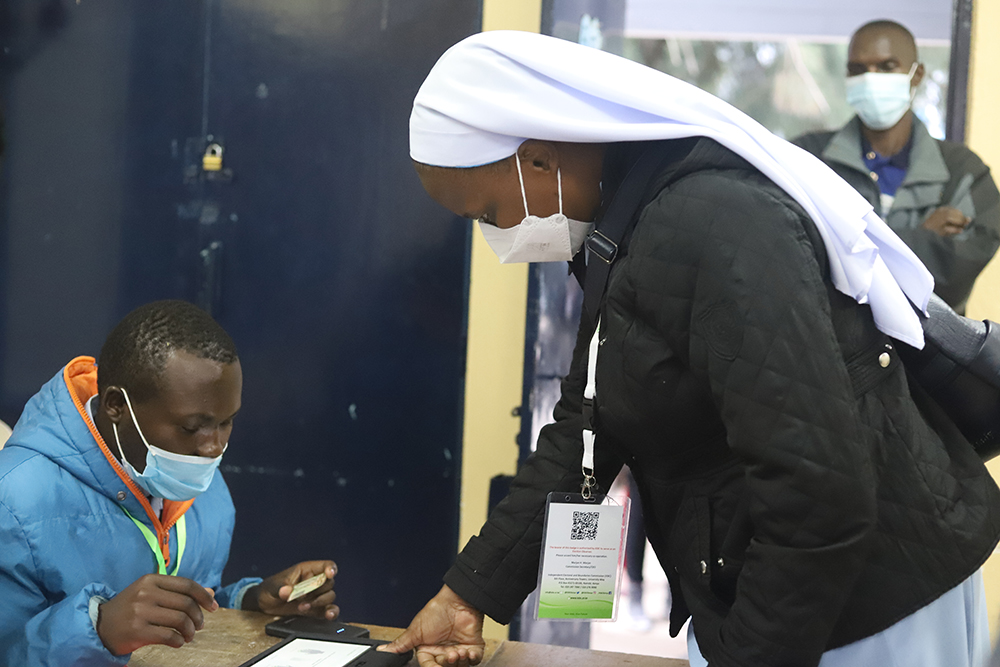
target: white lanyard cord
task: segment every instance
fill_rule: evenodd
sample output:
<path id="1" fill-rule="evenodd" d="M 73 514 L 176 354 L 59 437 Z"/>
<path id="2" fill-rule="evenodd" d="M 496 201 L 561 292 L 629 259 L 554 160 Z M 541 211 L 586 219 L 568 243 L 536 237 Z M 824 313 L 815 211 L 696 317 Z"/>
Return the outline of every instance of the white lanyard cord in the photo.
<path id="1" fill-rule="evenodd" d="M 601 343 L 600 336 L 600 319 L 599 317 L 589 347 L 587 373 L 587 383 L 584 391 L 582 412 L 583 420 L 583 428 L 582 432 L 583 446 L 582 472 L 584 480 L 580 490 L 584 499 L 590 499 L 597 486 L 597 482 L 594 476 L 594 445 L 595 441 L 594 422 L 594 412 L 596 392 L 596 373 L 598 350 Z"/>

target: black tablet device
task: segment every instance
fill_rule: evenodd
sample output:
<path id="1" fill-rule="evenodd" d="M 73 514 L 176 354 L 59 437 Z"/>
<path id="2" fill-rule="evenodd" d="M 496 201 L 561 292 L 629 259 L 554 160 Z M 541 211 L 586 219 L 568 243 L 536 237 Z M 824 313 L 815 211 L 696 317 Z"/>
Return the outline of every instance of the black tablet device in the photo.
<path id="1" fill-rule="evenodd" d="M 292 636 L 311 639 L 326 640 L 342 640 L 346 638 L 369 638 L 369 631 L 364 628 L 319 618 L 303 616 L 287 616 L 266 625 L 264 630 L 268 635 L 282 638 Z"/>
<path id="2" fill-rule="evenodd" d="M 291 665 L 307 665 L 311 667 L 401 667 L 407 663 L 412 656 L 412 651 L 402 654 L 395 654 L 376 651 L 375 647 L 386 642 L 362 638 L 344 641 L 332 641 L 309 639 L 293 636 L 289 636 L 271 648 L 239 666 L 242 667 L 287 667 Z"/>

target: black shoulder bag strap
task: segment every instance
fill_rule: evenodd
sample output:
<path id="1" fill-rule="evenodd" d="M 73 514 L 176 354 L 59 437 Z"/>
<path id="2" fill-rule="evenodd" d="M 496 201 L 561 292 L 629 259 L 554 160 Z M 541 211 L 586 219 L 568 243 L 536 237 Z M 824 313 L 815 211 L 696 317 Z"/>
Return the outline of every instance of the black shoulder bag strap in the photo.
<path id="1" fill-rule="evenodd" d="M 621 244 L 627 233 L 637 222 L 636 213 L 650 195 L 654 177 L 670 162 L 678 163 L 693 151 L 702 138 L 695 136 L 684 138 L 651 142 L 629 170 L 586 244 L 589 254 L 583 286 L 584 290 L 584 315 L 593 327 L 598 319 L 612 264 L 619 258 Z M 664 182 L 661 177 L 657 182 Z"/>
<path id="2" fill-rule="evenodd" d="M 644 198 L 653 177 L 665 158 L 663 151 L 654 145 L 646 149 L 633 165 L 619 187 L 605 213 L 586 243 L 589 253 L 584 284 L 584 315 L 592 326 L 596 325 L 599 315 L 611 267 L 618 257 L 620 243 L 635 221 L 635 215 Z"/>
<path id="3" fill-rule="evenodd" d="M 582 466 L 583 482 L 581 492 L 584 498 L 589 500 L 598 489 L 593 468 L 593 453 L 595 429 L 595 397 L 592 382 L 596 372 L 597 327 L 604 295 L 612 265 L 619 256 L 619 246 L 632 223 L 657 168 L 663 161 L 664 153 L 651 144 L 632 166 L 587 242 L 587 247 L 590 251 L 583 283 L 584 291 L 584 306 L 581 319 L 588 321 L 595 332 L 590 344 L 587 384 L 582 401 L 583 437 L 584 453 Z"/>
<path id="4" fill-rule="evenodd" d="M 584 455 L 582 469 L 584 480 L 581 491 L 587 500 L 598 489 L 593 473 L 593 448 L 595 429 L 595 388 L 593 381 L 596 372 L 597 326 L 612 264 L 619 258 L 621 244 L 626 234 L 635 223 L 637 211 L 645 202 L 653 183 L 653 178 L 666 162 L 677 159 L 689 152 L 693 143 L 658 142 L 650 144 L 633 165 L 618 188 L 611 202 L 587 242 L 589 253 L 584 281 L 584 307 L 582 315 L 595 331 L 588 358 L 588 376 L 582 404 Z"/>

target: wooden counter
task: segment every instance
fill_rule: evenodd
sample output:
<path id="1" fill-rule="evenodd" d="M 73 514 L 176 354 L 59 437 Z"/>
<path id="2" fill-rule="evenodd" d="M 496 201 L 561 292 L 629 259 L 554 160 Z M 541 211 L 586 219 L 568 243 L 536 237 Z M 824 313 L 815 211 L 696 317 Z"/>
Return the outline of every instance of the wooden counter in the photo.
<path id="1" fill-rule="evenodd" d="M 178 650 L 162 646 L 149 646 L 135 651 L 129 665 L 133 667 L 236 667 L 278 642 L 278 638 L 267 636 L 264 632 L 264 626 L 276 617 L 253 612 L 221 609 L 205 616 L 205 628 L 197 634 L 194 641 Z M 638 667 L 688 667 L 688 661 L 506 641 L 487 640 L 483 664 L 492 667 L 607 667 L 622 665 Z M 401 633 L 400 629 L 366 625 L 373 639 L 392 640 Z M 416 665 L 415 658 L 409 664 Z"/>

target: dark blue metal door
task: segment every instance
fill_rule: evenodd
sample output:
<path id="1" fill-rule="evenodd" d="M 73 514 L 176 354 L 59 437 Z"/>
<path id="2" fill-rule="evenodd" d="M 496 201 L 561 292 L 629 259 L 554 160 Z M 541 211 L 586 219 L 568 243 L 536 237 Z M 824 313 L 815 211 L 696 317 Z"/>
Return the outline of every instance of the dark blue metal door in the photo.
<path id="1" fill-rule="evenodd" d="M 128 310 L 153 298 L 184 297 L 210 309 L 240 347 L 245 378 L 244 407 L 223 466 L 239 515 L 227 577 L 270 574 L 304 558 L 334 558 L 339 563 L 338 598 L 348 620 L 403 625 L 438 588 L 457 541 L 469 227 L 442 211 L 423 193 L 407 157 L 407 117 L 415 90 L 441 51 L 479 28 L 480 5 L 459 0 L 342 0 L 338 1 L 182 0 L 161 3 L 0 0 L 1 99 L 7 122 L 0 219 L 0 418 L 14 422 L 25 400 L 73 355 L 97 353 L 106 331 Z M 213 141 L 223 148 L 223 170 L 203 172 L 201 155 Z"/>

